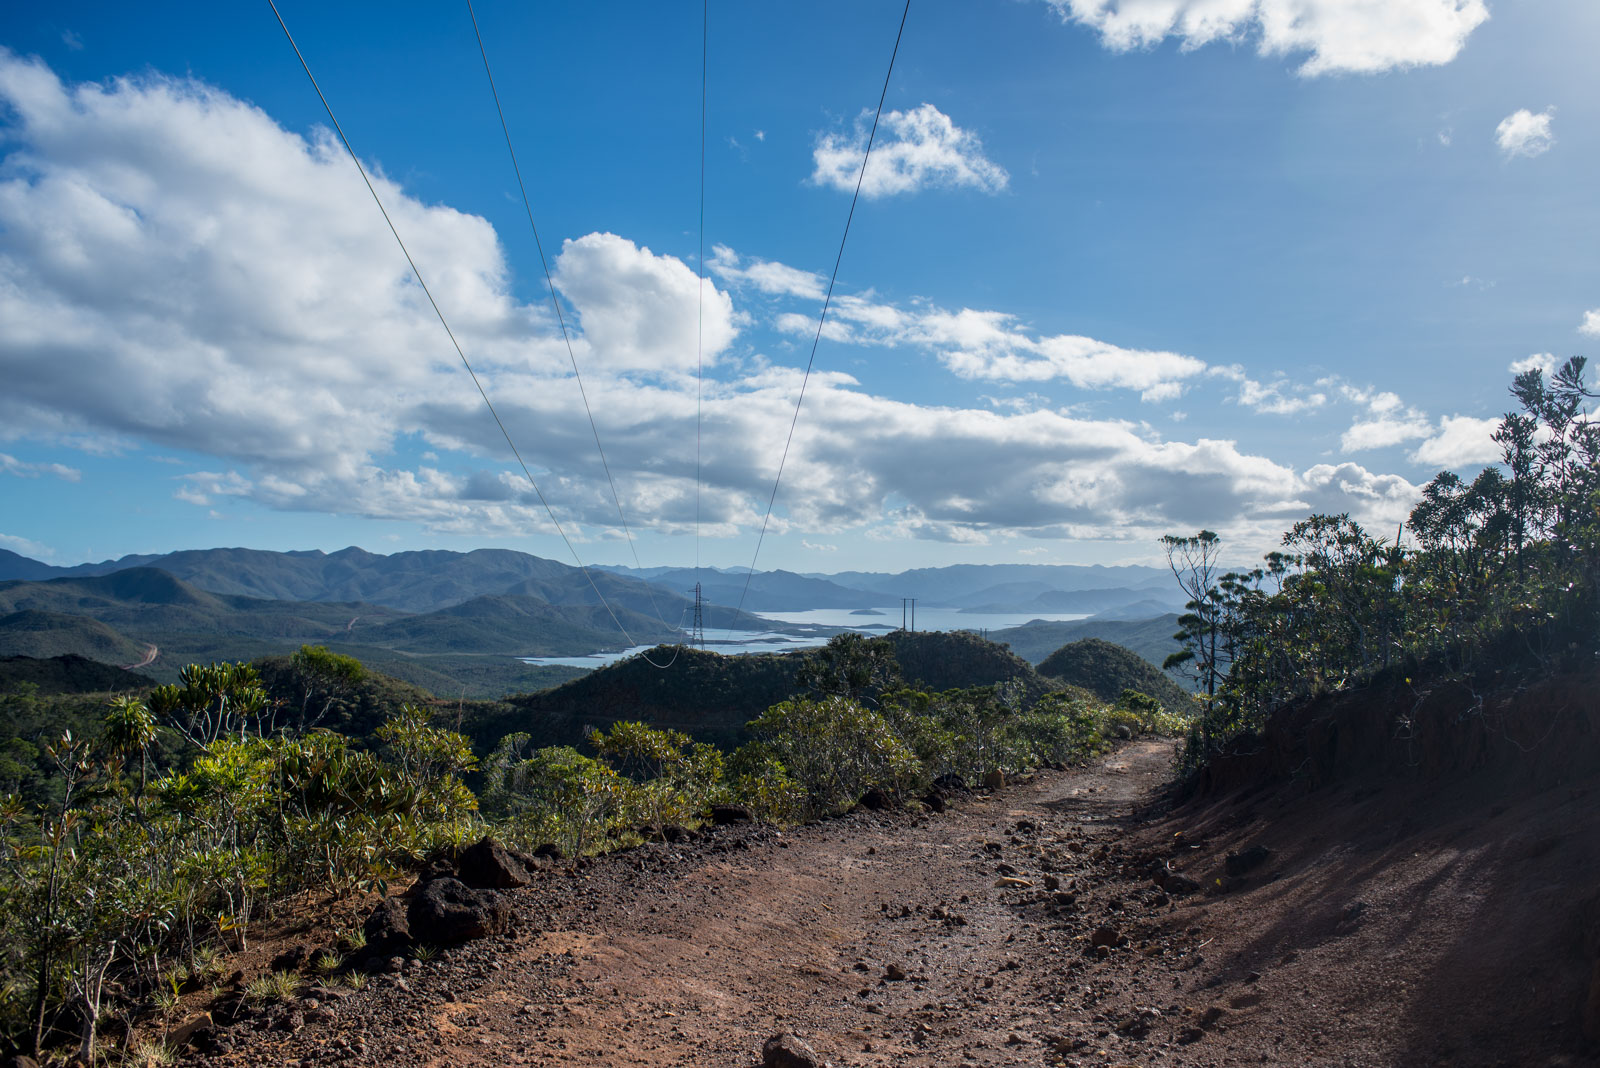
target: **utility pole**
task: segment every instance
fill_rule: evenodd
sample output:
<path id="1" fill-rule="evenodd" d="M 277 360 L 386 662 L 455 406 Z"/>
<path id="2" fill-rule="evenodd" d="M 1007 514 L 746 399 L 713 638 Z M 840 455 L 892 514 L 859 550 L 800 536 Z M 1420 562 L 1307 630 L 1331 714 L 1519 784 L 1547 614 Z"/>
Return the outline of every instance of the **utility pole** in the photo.
<path id="1" fill-rule="evenodd" d="M 906 598 L 902 597 L 902 630 L 909 631 L 915 631 L 915 606 L 916 598 Z M 909 627 L 907 624 L 909 610 Z"/>
<path id="2" fill-rule="evenodd" d="M 702 585 L 697 582 L 693 590 L 694 595 L 691 646 L 704 649 L 705 641 L 703 618 L 703 606 Z"/>

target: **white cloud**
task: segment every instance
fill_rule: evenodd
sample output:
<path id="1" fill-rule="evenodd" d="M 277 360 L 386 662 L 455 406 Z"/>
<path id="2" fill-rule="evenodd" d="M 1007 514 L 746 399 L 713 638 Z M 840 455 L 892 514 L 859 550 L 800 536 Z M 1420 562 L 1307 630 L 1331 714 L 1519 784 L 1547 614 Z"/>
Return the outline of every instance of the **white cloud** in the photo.
<path id="1" fill-rule="evenodd" d="M 1551 352 L 1532 354 L 1526 358 L 1514 361 L 1509 365 L 1508 370 L 1514 374 L 1520 374 L 1530 370 L 1539 370 L 1548 376 L 1555 370 L 1558 362 L 1555 356 Z"/>
<path id="2" fill-rule="evenodd" d="M 1236 397 L 1238 403 L 1258 413 L 1280 415 L 1294 415 L 1320 408 L 1329 400 L 1326 394 L 1288 381 L 1281 376 L 1270 383 L 1263 383 L 1250 379 L 1240 365 L 1212 366 L 1206 373 L 1239 383 L 1239 391 Z"/>
<path id="3" fill-rule="evenodd" d="M 802 538 L 801 544 L 803 548 L 811 551 L 832 552 L 838 551 L 838 545 L 815 543 Z"/>
<path id="4" fill-rule="evenodd" d="M 853 193 L 860 179 L 862 196 L 873 197 L 914 192 L 930 187 L 969 188 L 992 194 L 1004 189 L 1010 180 L 1006 170 L 984 157 L 982 143 L 976 135 L 958 127 L 933 105 L 926 103 L 908 112 L 890 111 L 882 116 L 865 175 L 860 175 L 862 157 L 866 149 L 872 110 L 863 110 L 851 135 L 827 134 L 820 135 L 813 152 L 815 168 L 810 181 Z"/>
<path id="5" fill-rule="evenodd" d="M 1021 327 L 1014 316 L 1004 312 L 964 308 L 954 312 L 924 304 L 905 309 L 850 296 L 835 298 L 835 317 L 831 315 L 823 336 L 829 340 L 865 345 L 922 347 L 935 353 L 948 370 L 964 379 L 1009 382 L 1041 382 L 1062 379 L 1085 391 L 1116 388 L 1140 391 L 1141 399 L 1151 402 L 1169 400 L 1181 394 L 1185 382 L 1207 370 L 1204 361 L 1174 352 L 1131 349 L 1079 335 L 1034 335 Z M 774 321 L 780 331 L 807 337 L 816 331 L 816 318 L 785 312 Z"/>
<path id="6" fill-rule="evenodd" d="M 1536 157 L 1548 151 L 1554 143 L 1551 127 L 1555 108 L 1548 108 L 1543 112 L 1536 114 L 1526 109 L 1520 109 L 1503 119 L 1496 128 L 1496 142 L 1507 158 L 1526 157 Z"/>
<path id="7" fill-rule="evenodd" d="M 738 253 L 724 245 L 716 245 L 708 265 L 709 270 L 730 284 L 739 287 L 749 285 L 763 293 L 821 300 L 825 295 L 826 280 L 823 276 L 779 263 L 755 259 L 747 266 L 742 265 Z"/>
<path id="8" fill-rule="evenodd" d="M 1596 308 L 1585 311 L 1583 319 L 1578 328 L 1578 332 L 1585 335 L 1600 337 L 1600 308 Z"/>
<path id="9" fill-rule="evenodd" d="M 1432 431 L 1431 421 L 1421 410 L 1405 405 L 1401 398 L 1392 392 L 1358 388 L 1346 384 L 1339 387 L 1344 398 L 1366 408 L 1365 418 L 1358 417 L 1341 437 L 1341 449 L 1350 452 L 1390 447 L 1412 440 L 1428 437 Z"/>
<path id="10" fill-rule="evenodd" d="M 1409 455 L 1412 462 L 1440 468 L 1457 470 L 1499 461 L 1501 448 L 1491 438 L 1500 423 L 1499 419 L 1462 416 L 1446 416 L 1440 422 L 1440 426 Z"/>
<path id="11" fill-rule="evenodd" d="M 37 463 L 25 462 L 5 453 L 0 453 L 0 474 L 26 478 L 34 478 L 46 475 L 51 475 L 69 482 L 79 482 L 82 473 L 77 469 L 58 463 Z"/>
<path id="12" fill-rule="evenodd" d="M 565 243 L 555 265 L 555 279 L 562 294 L 576 306 L 584 340 L 582 367 L 613 371 L 676 371 L 693 373 L 697 365 L 697 335 L 701 324 L 700 282 L 695 272 L 674 257 L 657 255 L 617 235 L 594 233 Z M 710 366 L 736 334 L 731 298 L 712 284 L 704 288 L 703 361 Z"/>
<path id="13" fill-rule="evenodd" d="M 0 533 L 0 547 L 38 561 L 48 561 L 54 559 L 54 552 L 46 545 L 18 536 Z"/>
<path id="14" fill-rule="evenodd" d="M 325 135 L 307 140 L 284 130 L 258 109 L 200 83 L 156 77 L 66 87 L 44 65 L 0 53 L 0 120 L 10 151 L 0 169 L 0 423 L 18 438 L 90 433 L 212 458 L 176 481 L 178 495 L 203 507 L 244 499 L 268 508 L 411 521 L 432 531 L 484 537 L 546 533 L 550 527 L 339 146 Z M 828 545 L 841 530 L 974 543 L 1019 534 L 1140 540 L 1183 529 L 1266 530 L 1305 505 L 1360 512 L 1393 494 L 1358 476 L 1316 480 L 1225 440 L 1165 441 L 1149 426 L 1042 407 L 1002 411 L 912 403 L 871 393 L 846 373 L 814 372 L 772 525 Z M 702 532 L 728 538 L 759 525 L 799 389 L 800 371 L 747 352 L 715 364 L 697 404 L 694 362 L 696 273 L 679 261 L 609 233 L 567 241 L 555 269 L 579 330 L 575 343 L 618 490 L 634 528 L 679 534 L 696 528 L 696 412 L 703 412 Z M 614 537 L 616 515 L 553 318 L 515 298 L 498 239 L 487 221 L 419 201 L 380 174 L 374 179 L 534 474 L 574 539 Z M 921 347 L 967 378 L 1067 381 L 1083 389 L 1133 389 L 1150 398 L 1175 396 L 1206 364 L 1178 353 L 1129 349 L 1074 335 L 1040 336 L 1003 313 L 887 303 L 863 292 L 837 298 L 838 327 L 865 345 Z M 815 299 L 806 273 L 718 253 L 729 284 L 759 298 Z M 739 319 L 732 297 L 707 285 L 707 350 L 714 358 L 734 340 Z"/>
<path id="15" fill-rule="evenodd" d="M 1066 21 L 1075 21 L 1097 29 L 1107 47 L 1119 51 L 1156 46 L 1169 37 L 1178 37 L 1185 51 L 1218 41 L 1233 42 L 1253 37 L 1262 56 L 1310 53 L 1298 72 L 1306 76 L 1334 73 L 1374 73 L 1393 69 L 1446 64 L 1457 56 L 1470 33 L 1490 17 L 1484 0 L 1047 0 Z"/>

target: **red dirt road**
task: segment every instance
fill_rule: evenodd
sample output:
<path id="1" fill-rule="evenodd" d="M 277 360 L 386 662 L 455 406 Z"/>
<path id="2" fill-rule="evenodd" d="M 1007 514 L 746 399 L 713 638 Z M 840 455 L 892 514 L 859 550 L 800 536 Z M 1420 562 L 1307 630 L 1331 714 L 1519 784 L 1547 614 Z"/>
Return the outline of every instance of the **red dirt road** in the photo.
<path id="1" fill-rule="evenodd" d="M 1336 792 L 1301 806 L 1274 796 L 1147 820 L 1135 819 L 1170 777 L 1171 742 L 1136 742 L 1089 768 L 1041 776 L 926 817 L 863 813 L 781 834 L 766 828 L 723 828 L 683 846 L 652 845 L 598 859 L 577 873 L 550 873 L 515 896 L 521 930 L 380 976 L 286 1035 L 262 1018 L 223 1031 L 224 1051 L 206 1060 L 226 1064 L 685 1065 L 749 1068 L 769 1034 L 795 1032 L 833 1064 L 898 1066 L 1295 1064 L 1340 1066 L 1533 1064 L 1545 1068 L 1589 1064 L 1569 984 L 1541 979 L 1541 962 L 1504 956 L 1506 932 L 1490 931 L 1492 851 L 1462 826 L 1441 831 L 1422 800 L 1398 817 Z M 1170 897 L 1149 880 L 1150 863 L 1159 856 L 1202 883 L 1203 891 Z M 1273 851 L 1261 868 L 1236 879 L 1225 874 L 1223 852 L 1260 841 Z M 1471 954 L 1474 930 L 1492 956 Z"/>

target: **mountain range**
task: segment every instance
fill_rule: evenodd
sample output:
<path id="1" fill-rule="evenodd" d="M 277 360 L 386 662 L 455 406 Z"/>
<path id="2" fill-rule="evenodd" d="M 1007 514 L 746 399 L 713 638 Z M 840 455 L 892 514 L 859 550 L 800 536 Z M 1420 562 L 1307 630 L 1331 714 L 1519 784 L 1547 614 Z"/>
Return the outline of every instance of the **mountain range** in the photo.
<path id="1" fill-rule="evenodd" d="M 692 586 L 701 584 L 707 627 L 822 635 L 834 629 L 781 624 L 750 614 L 824 608 L 860 612 L 891 606 L 901 596 L 967 613 L 1084 614 L 1099 622 L 1167 616 L 1180 605 L 1169 573 L 1140 566 L 966 565 L 889 574 L 850 571 L 832 575 L 712 569 L 591 567 L 587 570 L 511 550 L 417 551 L 383 555 L 352 547 L 331 553 L 224 548 L 189 550 L 58 567 L 0 549 L 0 655 L 84 655 L 107 663 L 143 666 L 153 647 L 157 658 L 145 670 L 164 679 L 187 659 L 241 658 L 288 651 L 303 643 L 323 644 L 354 654 L 393 675 L 431 688 L 496 696 L 529 681 L 530 670 L 515 657 L 581 656 L 636 644 L 681 641 L 692 612 Z M 1017 636 L 1018 653 L 1036 661 L 1065 642 L 1057 641 L 1029 656 L 1044 635 Z"/>

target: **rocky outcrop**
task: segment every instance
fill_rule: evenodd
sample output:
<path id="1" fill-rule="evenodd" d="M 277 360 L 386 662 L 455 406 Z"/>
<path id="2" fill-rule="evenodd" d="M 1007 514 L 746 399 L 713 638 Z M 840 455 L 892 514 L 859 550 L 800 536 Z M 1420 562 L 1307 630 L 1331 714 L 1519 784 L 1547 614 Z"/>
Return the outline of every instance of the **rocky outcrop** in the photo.
<path id="1" fill-rule="evenodd" d="M 449 945 L 501 933 L 508 926 L 512 912 L 510 902 L 495 890 L 472 888 L 456 878 L 444 877 L 423 884 L 415 891 L 406 915 L 412 941 L 435 945 Z"/>
<path id="2" fill-rule="evenodd" d="M 534 873 L 549 863 L 546 859 L 519 853 L 487 836 L 459 853 L 454 866 L 455 877 L 467 886 L 476 889 L 510 889 L 528 885 L 532 882 Z"/>

